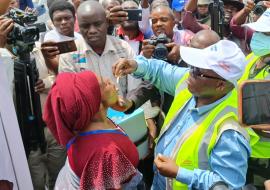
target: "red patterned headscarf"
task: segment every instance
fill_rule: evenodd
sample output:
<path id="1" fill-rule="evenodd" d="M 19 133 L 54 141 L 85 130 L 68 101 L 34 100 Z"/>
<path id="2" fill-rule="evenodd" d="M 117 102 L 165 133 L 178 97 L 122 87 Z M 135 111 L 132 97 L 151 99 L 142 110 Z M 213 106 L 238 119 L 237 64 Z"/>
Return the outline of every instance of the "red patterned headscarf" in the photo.
<path id="1" fill-rule="evenodd" d="M 101 100 L 101 96 L 100 87 L 96 76 L 93 72 L 89 71 L 77 73 L 62 73 L 58 75 L 54 84 L 49 94 L 45 105 L 44 110 L 43 118 L 47 125 L 50 130 L 56 139 L 61 145 L 65 146 L 71 138 L 75 136 L 75 131 L 79 131 L 85 128 L 89 123 L 92 119 L 95 114 L 99 111 Z"/>

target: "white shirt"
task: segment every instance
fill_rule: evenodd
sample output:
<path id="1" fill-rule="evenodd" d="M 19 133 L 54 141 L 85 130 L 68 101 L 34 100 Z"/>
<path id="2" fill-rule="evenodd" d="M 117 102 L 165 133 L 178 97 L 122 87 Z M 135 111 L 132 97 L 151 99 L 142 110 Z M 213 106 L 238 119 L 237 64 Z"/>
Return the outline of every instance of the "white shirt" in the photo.
<path id="1" fill-rule="evenodd" d="M 11 94 L 13 93 L 13 88 L 14 84 L 13 86 L 14 74 L 14 60 L 12 59 L 13 55 L 6 49 L 4 48 L 0 48 L 0 54 L 1 60 L 3 64 L 3 66 L 5 69 L 6 75 L 7 73 L 7 78 L 8 84 Z"/>
<path id="2" fill-rule="evenodd" d="M 112 72 L 112 68 L 113 64 L 121 58 L 134 59 L 135 54 L 133 50 L 128 43 L 115 37 L 107 35 L 105 47 L 103 52 L 101 56 L 95 53 L 91 47 L 83 40 L 79 39 L 75 40 L 77 48 L 76 52 L 69 53 L 60 55 L 59 64 L 59 73 L 64 72 L 79 72 L 85 70 L 90 70 L 94 72 L 98 75 L 111 79 L 118 87 L 124 95 L 131 90 L 137 87 L 142 80 L 136 79 L 129 75 L 128 80 L 124 77 L 120 79 L 120 85 L 116 84 L 116 79 Z"/>
<path id="3" fill-rule="evenodd" d="M 13 183 L 13 190 L 24 189 L 32 190 L 33 189 L 28 165 L 18 124 L 14 106 L 12 98 L 12 91 L 9 92 L 13 78 L 13 61 L 10 57 L 6 57 L 6 50 L 1 48 L 0 51 L 1 55 L 0 56 L 0 180 L 7 180 Z"/>
<path id="4" fill-rule="evenodd" d="M 32 54 L 34 57 L 36 62 L 36 66 L 38 70 L 39 74 L 39 79 L 43 80 L 43 81 L 45 85 L 45 91 L 41 93 L 40 94 L 40 98 L 42 110 L 43 110 L 44 105 L 49 91 L 51 87 L 55 80 L 55 75 L 53 72 L 49 71 L 45 63 L 45 61 L 40 49 L 41 44 L 38 42 L 36 42 L 35 45 L 36 47 L 33 49 Z"/>
<path id="5" fill-rule="evenodd" d="M 76 32 L 74 32 L 74 37 L 71 37 L 60 34 L 56 29 L 54 29 L 49 31 L 45 34 L 44 38 L 44 42 L 49 41 L 53 41 L 57 42 L 66 41 L 79 39 L 83 40 L 83 39 L 82 35 Z"/>

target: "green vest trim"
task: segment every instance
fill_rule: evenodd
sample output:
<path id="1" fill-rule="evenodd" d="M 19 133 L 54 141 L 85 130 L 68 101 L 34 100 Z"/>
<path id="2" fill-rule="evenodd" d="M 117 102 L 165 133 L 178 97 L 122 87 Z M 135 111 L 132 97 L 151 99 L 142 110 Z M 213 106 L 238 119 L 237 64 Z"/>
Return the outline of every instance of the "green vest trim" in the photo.
<path id="1" fill-rule="evenodd" d="M 196 168 L 205 169 L 209 169 L 209 165 L 208 160 L 209 160 L 209 156 L 217 141 L 220 136 L 220 130 L 222 134 L 226 129 L 221 130 L 221 124 L 226 120 L 232 118 L 233 120 L 237 120 L 237 107 L 236 90 L 233 91 L 229 98 L 217 106 L 212 110 L 197 121 L 195 125 L 187 130 L 185 134 L 177 143 L 174 149 L 172 156 L 176 161 L 176 164 L 184 168 L 192 170 Z M 168 189 L 188 189 L 187 185 L 171 179 L 167 178 Z M 240 132 L 244 137 L 249 138 L 245 130 L 241 130 L 240 127 L 237 129 L 233 129 Z M 178 104 L 178 108 L 180 109 L 184 107 L 185 103 L 183 101 L 182 104 Z"/>
<path id="2" fill-rule="evenodd" d="M 254 158 L 270 158 L 270 138 L 260 137 L 253 129 L 249 128 L 247 128 L 247 130 L 250 136 L 250 145 L 252 150 L 251 153 L 251 157 Z"/>
<path id="3" fill-rule="evenodd" d="M 256 63 L 260 57 L 257 56 L 253 53 L 249 54 L 246 58 L 246 60 L 248 63 L 246 67 L 245 71 L 243 75 L 239 81 L 240 82 L 244 80 L 246 80 L 251 79 L 249 76 L 252 68 Z M 269 72 L 264 68 L 265 69 L 263 69 L 253 78 L 252 79 L 266 79 L 270 78 Z"/>
<path id="4" fill-rule="evenodd" d="M 192 96 L 192 94 L 188 91 L 187 87 L 186 80 L 189 76 L 189 72 L 188 72 L 181 78 L 176 87 L 174 99 L 170 108 L 167 114 L 163 125 L 161 129 L 159 137 L 156 140 L 156 144 L 159 139 L 169 127 L 174 120 L 175 119 L 174 116 L 178 114 L 176 113 L 179 112 L 179 106 L 178 102 L 180 102 L 184 101 L 185 103 L 185 104 L 189 101 Z"/>
<path id="5" fill-rule="evenodd" d="M 204 169 L 208 169 L 208 161 L 211 151 L 220 137 L 221 133 L 230 128 L 225 129 L 221 124 L 226 120 L 233 117 L 233 120 L 237 120 L 237 101 L 236 90 L 232 90 L 230 97 L 220 104 L 216 106 L 213 110 L 203 115 L 196 123 L 193 127 L 189 128 L 181 138 L 176 144 L 173 151 L 171 157 L 176 160 L 176 164 L 182 167 L 189 169 L 199 168 Z M 157 140 L 162 136 L 171 125 L 171 123 L 175 120 L 177 115 L 178 115 L 190 99 L 191 99 L 192 95 L 188 90 L 187 86 L 186 81 L 190 73 L 186 73 L 183 77 L 178 83 L 175 93 L 175 97 L 170 109 L 167 115 L 159 137 Z M 166 189 L 188 189 L 187 185 L 179 182 L 170 178 L 166 178 Z M 241 130 L 233 129 L 240 132 L 244 137 L 249 138 L 245 130 Z"/>
<path id="6" fill-rule="evenodd" d="M 270 139 L 261 137 L 254 132 L 251 128 L 247 128 L 247 130 L 250 136 L 250 145 L 252 150 L 251 155 L 251 157 L 256 158 L 270 158 Z M 260 57 L 256 56 L 253 52 L 246 57 L 246 59 L 248 62 L 248 64 L 243 75 L 239 81 L 248 80 L 249 78 L 249 74 L 251 69 Z M 270 74 L 265 69 L 263 69 L 252 79 L 270 79 Z"/>

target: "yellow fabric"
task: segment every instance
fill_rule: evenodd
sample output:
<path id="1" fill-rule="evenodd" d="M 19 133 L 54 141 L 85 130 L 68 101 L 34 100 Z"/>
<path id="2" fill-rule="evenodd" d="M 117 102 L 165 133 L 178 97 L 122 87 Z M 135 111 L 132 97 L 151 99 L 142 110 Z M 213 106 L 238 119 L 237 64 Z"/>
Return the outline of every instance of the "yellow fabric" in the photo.
<path id="1" fill-rule="evenodd" d="M 239 81 L 240 82 L 244 80 L 246 80 L 250 79 L 249 77 L 251 69 L 254 65 L 258 61 L 260 57 L 259 57 L 255 55 L 253 54 L 255 53 L 253 53 L 249 54 L 246 58 L 246 61 L 248 61 L 248 63 L 246 67 L 245 71 L 243 75 Z M 262 69 L 256 76 L 256 77 L 252 79 L 263 79 L 268 75 L 266 71 L 264 70 L 266 69 Z"/>
<path id="2" fill-rule="evenodd" d="M 208 145 L 207 152 L 207 162 L 209 157 L 209 156 L 217 141 L 218 132 L 220 126 L 223 121 L 229 118 L 233 118 L 237 120 L 237 115 L 233 112 L 229 112 L 224 115 L 219 115 L 220 112 L 229 106 L 237 108 L 237 102 L 235 98 L 236 91 L 234 91 L 230 97 L 210 111 L 208 115 L 201 123 L 197 123 L 198 128 L 187 138 L 181 146 L 177 154 L 176 159 L 176 164 L 181 167 L 192 170 L 196 168 L 200 168 L 199 165 L 201 157 L 199 155 L 199 151 L 201 143 L 205 137 L 207 130 L 210 130 L 211 126 L 214 125 L 210 140 Z M 174 180 L 173 183 L 173 190 L 180 189 L 188 189 L 187 185 Z M 217 122 L 213 123 L 212 122 L 216 117 L 220 117 Z M 178 105 L 179 107 L 183 105 L 183 104 Z M 204 167 L 200 169 L 205 169 Z"/>
<path id="3" fill-rule="evenodd" d="M 262 140 L 259 135 L 256 134 L 252 129 L 248 128 L 247 130 L 250 136 L 250 145 L 252 150 L 251 153 L 251 157 L 256 158 L 270 158 L 270 140 L 266 141 L 262 141 Z M 249 61 L 247 66 L 243 75 L 239 81 L 240 82 L 244 80 L 248 80 L 251 68 L 254 66 L 260 57 L 256 56 L 252 53 L 246 57 L 247 62 L 248 61 Z M 264 70 L 266 69 L 262 69 L 253 79 L 264 79 L 267 75 L 267 71 Z"/>
<path id="4" fill-rule="evenodd" d="M 228 112 L 225 114 L 219 114 L 227 107 L 232 106 L 236 111 L 237 105 L 237 101 L 236 90 L 234 90 L 229 98 L 224 101 L 217 106 L 208 114 L 206 118 L 195 126 L 191 128 L 197 127 L 183 142 L 178 149 L 176 144 L 175 151 L 175 155 L 176 164 L 181 167 L 188 169 L 192 169 L 199 168 L 200 161 L 199 152 L 200 146 L 203 138 L 208 138 L 205 135 L 206 131 L 210 129 L 211 125 L 213 130 L 208 141 L 207 153 L 207 162 L 210 154 L 217 141 L 219 128 L 221 123 L 228 118 L 233 117 L 231 118 L 237 119 L 237 115 L 233 112 Z M 170 127 L 170 124 L 180 111 L 190 99 L 192 95 L 188 90 L 188 89 L 185 85 L 186 80 L 190 73 L 186 73 L 182 79 L 178 83 L 176 91 L 174 100 L 167 115 L 159 137 Z M 173 189 L 188 189 L 187 185 L 179 182 L 173 179 L 172 184 L 170 181 L 168 185 L 173 187 Z M 212 123 L 214 119 L 218 120 L 214 123 Z M 218 119 L 215 117 L 219 117 Z"/>

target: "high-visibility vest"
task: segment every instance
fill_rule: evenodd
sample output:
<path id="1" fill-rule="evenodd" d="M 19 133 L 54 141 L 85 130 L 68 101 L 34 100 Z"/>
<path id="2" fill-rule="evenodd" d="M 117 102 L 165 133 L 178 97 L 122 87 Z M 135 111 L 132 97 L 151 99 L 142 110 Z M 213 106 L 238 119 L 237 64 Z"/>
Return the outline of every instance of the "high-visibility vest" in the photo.
<path id="1" fill-rule="evenodd" d="M 251 70 L 256 63 L 259 59 L 260 57 L 255 55 L 254 53 L 250 53 L 246 58 L 246 60 L 248 63 L 245 70 L 244 74 L 242 76 L 239 81 L 240 81 L 251 79 L 249 77 Z M 264 70 L 266 69 L 264 68 L 252 79 L 270 79 L 270 75 L 268 71 Z"/>
<path id="2" fill-rule="evenodd" d="M 184 168 L 192 170 L 196 168 L 207 170 L 205 169 L 209 169 L 209 156 L 216 143 L 223 132 L 229 129 L 235 130 L 241 133 L 245 138 L 249 139 L 247 132 L 243 129 L 237 124 L 237 101 L 236 90 L 233 90 L 229 98 L 228 98 L 222 102 L 210 111 L 202 116 L 195 124 L 195 125 L 188 129 L 184 134 L 177 142 L 173 150 L 171 157 L 175 160 L 177 165 Z M 186 73 L 182 79 L 178 83 L 175 94 L 175 98 L 167 115 L 164 122 L 159 138 L 163 135 L 170 126 L 180 112 L 185 106 L 193 95 L 188 91 L 186 82 L 185 82 L 188 77 L 189 73 Z M 166 189 L 188 189 L 187 185 L 179 182 L 174 179 L 166 178 Z M 229 118 L 231 122 L 235 122 L 235 125 L 227 124 L 222 123 Z"/>
<path id="3" fill-rule="evenodd" d="M 261 137 L 257 134 L 255 133 L 253 129 L 249 128 L 247 128 L 247 130 L 250 136 L 250 141 L 251 151 L 251 157 L 256 158 L 270 158 L 270 139 L 268 138 Z M 239 82 L 250 79 L 249 76 L 251 70 L 259 59 L 260 57 L 255 55 L 253 52 L 246 57 L 246 60 L 248 63 L 246 67 L 245 71 Z M 269 71 L 266 71 L 265 68 L 261 70 L 253 79 L 270 79 L 270 76 Z"/>

